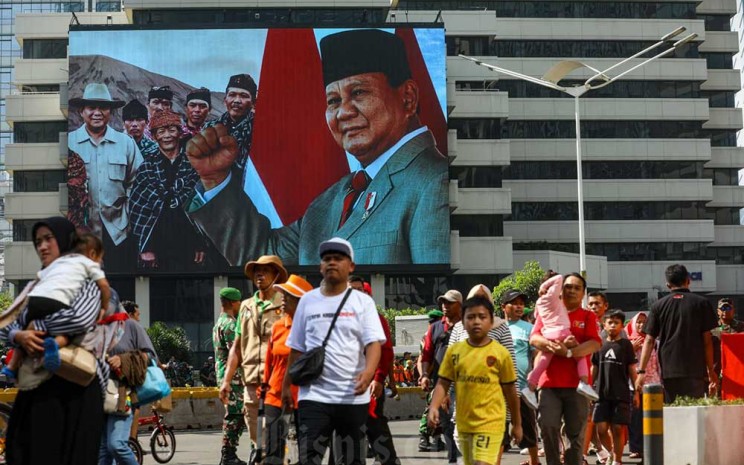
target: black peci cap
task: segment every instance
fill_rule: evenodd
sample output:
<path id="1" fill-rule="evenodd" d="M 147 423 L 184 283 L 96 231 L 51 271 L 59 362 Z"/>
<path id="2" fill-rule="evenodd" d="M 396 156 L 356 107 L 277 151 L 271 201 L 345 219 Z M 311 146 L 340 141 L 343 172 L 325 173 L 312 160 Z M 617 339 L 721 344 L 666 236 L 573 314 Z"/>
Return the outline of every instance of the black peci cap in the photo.
<path id="1" fill-rule="evenodd" d="M 187 96 L 186 101 L 187 105 L 191 100 L 200 100 L 206 102 L 207 105 L 211 107 L 211 97 L 210 90 L 206 88 L 202 87 L 191 91 Z"/>
<path id="2" fill-rule="evenodd" d="M 122 119 L 125 121 L 136 119 L 148 119 L 148 111 L 146 107 L 136 99 L 134 99 L 126 104 L 122 109 Z"/>
<path id="3" fill-rule="evenodd" d="M 248 74 L 238 74 L 230 77 L 228 84 L 225 92 L 227 93 L 230 87 L 237 88 L 247 90 L 251 95 L 254 100 L 256 98 L 257 86 L 253 78 Z"/>
<path id="4" fill-rule="evenodd" d="M 359 74 L 379 72 L 386 74 L 392 87 L 397 87 L 411 77 L 411 71 L 408 63 L 404 44 L 402 40 L 394 34 L 375 29 L 345 31 L 324 37 L 320 42 L 324 82 L 326 86 L 335 81 Z"/>

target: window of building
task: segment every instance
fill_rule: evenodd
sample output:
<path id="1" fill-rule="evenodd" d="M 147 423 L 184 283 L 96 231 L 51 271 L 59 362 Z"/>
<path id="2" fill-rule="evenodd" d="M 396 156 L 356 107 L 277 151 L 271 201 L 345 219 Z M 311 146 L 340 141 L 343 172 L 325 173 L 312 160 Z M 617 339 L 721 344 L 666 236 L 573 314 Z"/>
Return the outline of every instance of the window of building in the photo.
<path id="1" fill-rule="evenodd" d="M 585 98 L 701 98 L 700 82 L 694 81 L 658 81 L 623 80 L 617 81 L 606 87 L 590 91 Z M 457 90 L 470 90 L 474 91 L 485 90 L 508 92 L 510 98 L 573 98 L 568 94 L 525 81 L 513 80 L 485 80 L 481 81 L 456 81 Z M 560 84 L 567 87 L 582 85 L 584 81 L 564 80 Z"/>
<path id="2" fill-rule="evenodd" d="M 499 118 L 454 118 L 449 120 L 449 127 L 456 130 L 459 139 L 534 139 L 575 138 L 575 124 L 573 120 L 503 120 Z M 721 137 L 712 130 L 702 131 L 702 122 L 696 121 L 581 121 L 582 138 L 667 138 L 671 137 L 684 138 L 711 138 L 715 135 Z M 735 133 L 727 132 L 733 134 L 735 143 Z"/>
<path id="3" fill-rule="evenodd" d="M 14 139 L 15 143 L 39 143 L 58 142 L 60 132 L 67 132 L 68 126 L 67 121 L 53 121 L 51 122 L 16 122 L 13 127 Z"/>
<path id="4" fill-rule="evenodd" d="M 664 2 L 607 2 L 519 1 L 477 0 L 399 0 L 397 10 L 493 10 L 498 17 L 573 18 L 611 18 L 672 19 L 695 19 L 696 4 L 691 2 L 668 3 Z"/>
<path id="5" fill-rule="evenodd" d="M 192 10 L 186 9 L 170 10 L 166 9 L 150 10 L 134 10 L 133 15 L 133 24 L 180 24 L 184 25 L 217 24 L 227 23 L 263 26 L 281 25 L 285 24 L 306 25 L 315 27 L 330 26 L 342 26 L 366 24 L 379 24 L 384 22 L 386 18 L 384 9 L 366 8 L 353 9 L 349 8 L 326 9 L 320 8 L 298 8 L 288 9 L 254 8 L 250 9 L 240 8 L 233 9 L 204 9 Z"/>
<path id="6" fill-rule="evenodd" d="M 96 2 L 95 9 L 98 12 L 110 12 L 121 11 L 121 1 L 100 1 L 100 0 Z"/>
<path id="7" fill-rule="evenodd" d="M 521 40 L 497 40 L 494 35 L 487 36 L 446 36 L 447 55 L 452 56 L 463 54 L 473 56 L 527 57 L 612 58 L 625 58 L 633 55 L 654 44 L 656 42 L 634 41 L 605 41 Z M 698 44 L 693 42 L 679 47 L 671 54 L 663 58 L 699 58 Z M 641 56 L 650 57 L 656 54 L 652 52 Z"/>
<path id="8" fill-rule="evenodd" d="M 724 265 L 740 265 L 744 264 L 744 247 L 708 247 L 706 259 L 715 260 L 717 264 Z"/>
<path id="9" fill-rule="evenodd" d="M 705 22 L 705 31 L 731 31 L 731 16 L 726 14 L 721 15 L 711 14 L 698 14 L 696 19 L 703 19 Z"/>
<path id="10" fill-rule="evenodd" d="M 65 170 L 50 170 L 46 171 L 14 171 L 13 182 L 13 190 L 16 192 L 59 192 L 59 184 L 66 183 L 67 179 L 67 174 Z"/>
<path id="11" fill-rule="evenodd" d="M 733 54 L 726 52 L 706 52 L 699 54 L 700 58 L 705 58 L 707 62 L 707 69 L 733 69 Z"/>
<path id="12" fill-rule="evenodd" d="M 584 179 L 696 179 L 703 176 L 704 162 L 670 161 L 584 161 L 581 166 Z M 576 179 L 576 163 L 572 161 L 516 161 L 507 166 L 503 167 L 504 179 Z"/>
<path id="13" fill-rule="evenodd" d="M 626 313 L 626 317 L 629 317 L 628 312 L 647 311 L 650 309 L 650 302 L 648 298 L 648 294 L 644 292 L 630 292 L 626 293 L 606 293 L 607 299 L 611 308 L 617 308 L 621 309 Z"/>
<path id="14" fill-rule="evenodd" d="M 128 300 L 136 302 L 135 295 L 135 278 L 131 277 L 117 277 L 106 275 L 111 288 L 115 290 L 119 294 L 120 301 L 124 301 Z"/>
<path id="15" fill-rule="evenodd" d="M 740 169 L 736 168 L 716 168 L 712 169 L 705 169 L 704 171 L 705 177 L 713 179 L 713 184 L 726 186 L 731 185 L 737 186 L 743 184 L 739 181 L 744 181 L 744 176 L 740 175 Z"/>
<path id="16" fill-rule="evenodd" d="M 584 202 L 584 216 L 586 221 L 617 220 L 670 220 L 693 219 L 712 219 L 711 213 L 705 207 L 706 201 L 675 201 L 647 202 Z M 512 202 L 512 213 L 506 217 L 504 221 L 573 221 L 578 220 L 578 202 Z M 452 218 L 458 216 L 453 214 Z"/>
<path id="17" fill-rule="evenodd" d="M 150 278 L 150 322 L 162 322 L 171 327 L 183 327 L 190 342 L 193 355 L 192 365 L 201 366 L 208 356 L 213 355 L 212 336 L 212 330 L 214 322 L 214 299 L 213 278 Z"/>
<path id="18" fill-rule="evenodd" d="M 31 220 L 12 220 L 13 237 L 13 241 L 33 242 L 32 230 L 33 226 L 38 220 L 35 219 Z"/>
<path id="19" fill-rule="evenodd" d="M 503 215 L 450 215 L 450 230 L 458 230 L 461 237 L 499 237 L 503 236 Z"/>
<path id="20" fill-rule="evenodd" d="M 456 179 L 458 182 L 458 187 L 465 188 L 500 188 L 502 185 L 502 166 L 450 166 L 450 179 Z"/>
<path id="21" fill-rule="evenodd" d="M 744 225 L 744 215 L 742 215 L 742 209 L 738 207 L 720 207 L 716 208 L 710 208 L 706 209 L 706 218 L 713 219 L 716 225 Z"/>
<path id="22" fill-rule="evenodd" d="M 700 96 L 704 98 L 708 98 L 709 102 L 709 107 L 714 108 L 735 108 L 735 91 L 701 91 Z"/>
<path id="23" fill-rule="evenodd" d="M 590 255 L 606 256 L 609 261 L 651 261 L 674 260 L 699 260 L 706 255 L 706 243 L 692 242 L 652 242 L 648 243 L 586 243 L 586 253 Z M 537 242 L 516 242 L 512 245 L 514 250 L 551 250 L 575 253 L 579 253 L 579 243 L 551 243 L 543 241 Z"/>
<path id="24" fill-rule="evenodd" d="M 23 41 L 23 59 L 44 59 L 67 58 L 67 53 L 68 39 L 27 39 Z"/>

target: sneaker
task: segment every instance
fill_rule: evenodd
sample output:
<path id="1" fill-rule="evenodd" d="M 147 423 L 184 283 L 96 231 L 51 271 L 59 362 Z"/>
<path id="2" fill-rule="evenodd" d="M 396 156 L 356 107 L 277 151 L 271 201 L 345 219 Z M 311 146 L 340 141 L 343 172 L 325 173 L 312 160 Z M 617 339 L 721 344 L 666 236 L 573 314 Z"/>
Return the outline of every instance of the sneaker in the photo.
<path id="1" fill-rule="evenodd" d="M 520 455 L 529 455 L 529 450 L 528 448 L 524 448 L 519 451 Z"/>
<path id="2" fill-rule="evenodd" d="M 529 407 L 534 410 L 537 410 L 538 406 L 538 401 L 534 391 L 530 390 L 527 386 L 521 390 L 522 398 Z"/>
<path id="3" fill-rule="evenodd" d="M 576 390 L 577 392 L 592 401 L 598 401 L 599 397 L 595 390 L 588 384 L 582 381 L 581 381 L 578 386 Z"/>
<path id="4" fill-rule="evenodd" d="M 428 437 L 422 436 L 420 438 L 418 449 L 419 452 L 427 452 L 431 451 L 431 448 L 430 443 Z"/>
<path id="5" fill-rule="evenodd" d="M 431 450 L 438 452 L 444 451 L 446 448 L 446 446 L 442 439 L 438 437 L 432 445 Z"/>

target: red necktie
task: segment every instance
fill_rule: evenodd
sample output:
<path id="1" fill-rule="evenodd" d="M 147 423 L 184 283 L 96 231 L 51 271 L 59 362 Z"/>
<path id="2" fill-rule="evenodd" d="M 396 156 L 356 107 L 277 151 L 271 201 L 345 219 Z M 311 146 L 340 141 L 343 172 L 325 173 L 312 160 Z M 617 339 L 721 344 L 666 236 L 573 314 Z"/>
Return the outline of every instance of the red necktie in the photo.
<path id="1" fill-rule="evenodd" d="M 344 198 L 343 209 L 340 220 L 339 227 L 340 228 L 350 216 L 354 205 L 359 196 L 367 187 L 370 180 L 368 174 L 363 170 L 361 170 L 356 172 L 352 179 L 351 183 Z"/>

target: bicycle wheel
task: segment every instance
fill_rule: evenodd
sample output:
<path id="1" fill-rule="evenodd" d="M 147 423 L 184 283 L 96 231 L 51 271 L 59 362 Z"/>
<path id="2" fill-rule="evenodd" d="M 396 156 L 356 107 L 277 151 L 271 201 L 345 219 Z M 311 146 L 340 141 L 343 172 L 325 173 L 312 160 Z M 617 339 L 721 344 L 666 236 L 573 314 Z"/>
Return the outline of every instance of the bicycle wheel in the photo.
<path id="1" fill-rule="evenodd" d="M 5 438 L 6 434 L 11 411 L 12 411 L 12 407 L 9 405 L 4 403 L 0 403 L 0 464 L 5 464 L 5 451 L 6 447 Z"/>
<path id="2" fill-rule="evenodd" d="M 158 463 L 168 463 L 173 457 L 176 450 L 176 441 L 174 433 L 169 429 L 162 428 L 161 430 L 155 429 L 152 434 L 150 440 L 150 446 L 153 457 Z"/>
<path id="3" fill-rule="evenodd" d="M 136 438 L 129 438 L 128 443 L 130 448 L 134 454 L 138 464 L 142 465 L 144 456 L 144 452 L 139 442 Z"/>

